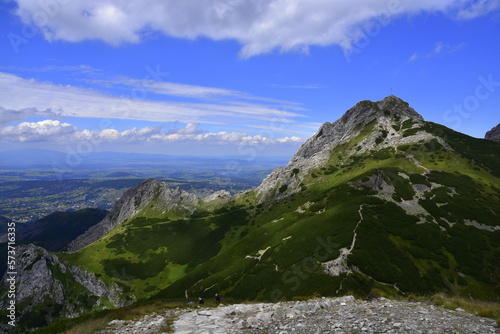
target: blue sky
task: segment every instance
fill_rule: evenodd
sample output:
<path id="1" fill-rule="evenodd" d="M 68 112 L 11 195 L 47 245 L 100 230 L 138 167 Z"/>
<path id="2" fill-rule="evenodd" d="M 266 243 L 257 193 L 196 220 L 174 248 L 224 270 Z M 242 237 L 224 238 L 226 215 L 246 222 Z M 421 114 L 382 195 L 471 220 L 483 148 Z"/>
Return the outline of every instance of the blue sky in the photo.
<path id="1" fill-rule="evenodd" d="M 110 1 L 85 0 L 0 0 L 0 151 L 22 148 L 45 148 L 69 152 L 114 151 L 193 155 L 238 155 L 250 157 L 258 155 L 290 155 L 325 122 L 334 122 L 348 109 L 361 100 L 377 101 L 392 93 L 404 99 L 427 120 L 439 123 L 472 136 L 480 138 L 500 120 L 500 0 L 430 0 L 416 2 L 412 0 L 288 0 L 186 0 Z"/>

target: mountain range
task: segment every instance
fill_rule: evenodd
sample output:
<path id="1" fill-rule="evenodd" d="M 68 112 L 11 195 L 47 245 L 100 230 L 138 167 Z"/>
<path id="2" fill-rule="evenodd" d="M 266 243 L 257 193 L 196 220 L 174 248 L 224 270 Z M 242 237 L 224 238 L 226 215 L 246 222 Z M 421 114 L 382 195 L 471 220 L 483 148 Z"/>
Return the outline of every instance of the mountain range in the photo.
<path id="1" fill-rule="evenodd" d="M 285 167 L 278 167 L 257 187 L 236 196 L 222 190 L 200 200 L 186 191 L 171 188 L 164 182 L 149 180 L 126 192 L 105 218 L 68 245 L 64 253 L 51 253 L 33 244 L 20 249 L 18 301 L 22 326 L 16 327 L 19 332 L 43 326 L 60 317 L 72 317 L 89 311 L 158 299 L 192 299 L 217 293 L 239 300 L 277 301 L 312 295 L 335 296 L 349 293 L 359 296 L 380 293 L 405 295 L 441 292 L 487 300 L 499 300 L 500 293 L 500 143 L 485 139 L 476 139 L 423 119 L 408 103 L 392 95 L 378 102 L 361 101 L 333 123 L 324 123 L 315 135 L 303 144 Z M 3 310 L 6 302 L 6 286 L 4 282 L 2 293 Z"/>

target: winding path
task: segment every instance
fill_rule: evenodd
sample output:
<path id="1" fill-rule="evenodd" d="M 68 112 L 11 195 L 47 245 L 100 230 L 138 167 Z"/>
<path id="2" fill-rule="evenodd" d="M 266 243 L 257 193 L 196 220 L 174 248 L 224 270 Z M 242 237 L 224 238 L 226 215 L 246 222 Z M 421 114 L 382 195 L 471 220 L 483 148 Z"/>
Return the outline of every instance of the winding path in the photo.
<path id="1" fill-rule="evenodd" d="M 335 276 L 339 276 L 343 273 L 351 273 L 352 271 L 347 264 L 347 258 L 351 253 L 355 245 L 357 236 L 357 229 L 363 220 L 362 209 L 365 204 L 361 204 L 358 213 L 360 218 L 353 231 L 353 239 L 351 245 L 349 249 L 344 247 L 340 249 L 340 255 L 336 259 L 326 262 L 322 263 L 323 268 L 328 275 Z"/>

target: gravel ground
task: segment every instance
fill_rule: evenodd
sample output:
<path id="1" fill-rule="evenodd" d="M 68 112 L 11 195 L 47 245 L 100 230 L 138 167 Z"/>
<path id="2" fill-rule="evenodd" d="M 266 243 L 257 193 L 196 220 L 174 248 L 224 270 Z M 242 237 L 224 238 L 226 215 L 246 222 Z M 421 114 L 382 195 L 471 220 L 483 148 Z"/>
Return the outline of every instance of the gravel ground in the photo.
<path id="1" fill-rule="evenodd" d="M 302 333 L 306 334 L 321 333 L 411 333 L 428 334 L 457 333 L 500 334 L 500 330 L 494 320 L 473 315 L 460 310 L 449 310 L 422 302 L 397 301 L 380 298 L 371 301 L 357 300 L 351 296 L 337 298 L 326 298 L 297 302 L 283 302 L 272 304 L 238 304 L 225 306 L 221 305 L 216 308 L 201 308 L 194 310 L 170 310 L 163 314 L 148 315 L 137 321 L 112 321 L 107 329 L 100 333 L 124 334 L 147 333 L 156 334 L 164 331 L 168 319 L 176 318 L 173 326 L 176 334 L 206 334 L 243 333 L 253 334 L 272 333 Z"/>

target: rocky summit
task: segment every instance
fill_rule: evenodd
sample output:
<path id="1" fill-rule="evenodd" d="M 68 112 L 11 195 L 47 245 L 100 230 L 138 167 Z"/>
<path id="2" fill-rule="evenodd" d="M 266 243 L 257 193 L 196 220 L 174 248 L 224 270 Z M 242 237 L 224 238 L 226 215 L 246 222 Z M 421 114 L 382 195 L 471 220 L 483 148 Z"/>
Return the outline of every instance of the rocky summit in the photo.
<path id="1" fill-rule="evenodd" d="M 485 134 L 485 139 L 491 140 L 495 141 L 500 142 L 500 124 L 498 124 L 498 125 L 489 131 Z"/>
<path id="2" fill-rule="evenodd" d="M 172 324 L 168 332 L 179 334 L 213 334 L 246 333 L 250 334 L 271 333 L 302 333 L 306 334 L 321 333 L 402 333 L 429 334 L 458 333 L 469 334 L 476 333 L 491 334 L 500 333 L 494 321 L 469 314 L 460 309 L 450 310 L 423 302 L 397 301 L 380 298 L 369 301 L 356 299 L 351 296 L 337 298 L 324 298 L 305 301 L 251 304 L 239 304 L 209 308 L 199 308 L 195 310 L 171 310 L 161 314 L 149 315 L 135 321 L 112 321 L 101 334 L 163 333 L 169 320 Z"/>
<path id="3" fill-rule="evenodd" d="M 423 117 L 410 107 L 408 103 L 393 95 L 391 95 L 378 102 L 363 100 L 344 113 L 342 117 L 333 123 L 324 123 L 315 134 L 302 145 L 290 160 L 286 167 L 276 169 L 257 187 L 256 192 L 260 202 L 283 198 L 300 191 L 303 177 L 296 177 L 306 175 L 316 168 L 321 168 L 327 166 L 332 154 L 332 150 L 346 145 L 353 139 L 358 137 L 369 128 L 373 130 L 369 135 L 360 142 L 359 148 L 352 152 L 344 151 L 345 155 L 359 155 L 372 150 L 398 146 L 422 140 L 430 140 L 438 137 L 428 133 L 422 133 L 412 138 L 395 129 L 400 129 L 402 123 L 407 122 L 413 128 L 418 128 L 424 125 Z M 280 186 L 287 185 L 287 190 L 276 193 L 272 190 Z M 384 139 L 381 143 L 380 138 Z"/>

